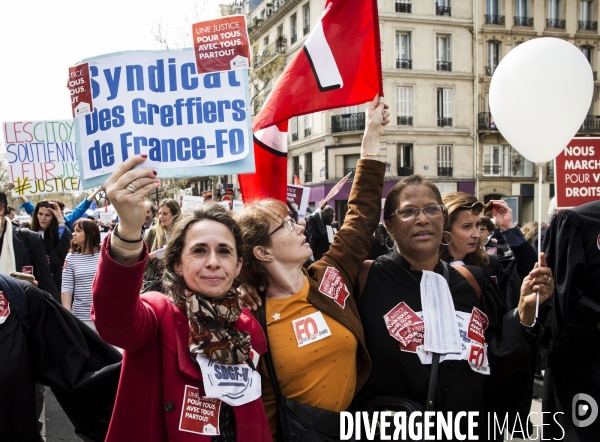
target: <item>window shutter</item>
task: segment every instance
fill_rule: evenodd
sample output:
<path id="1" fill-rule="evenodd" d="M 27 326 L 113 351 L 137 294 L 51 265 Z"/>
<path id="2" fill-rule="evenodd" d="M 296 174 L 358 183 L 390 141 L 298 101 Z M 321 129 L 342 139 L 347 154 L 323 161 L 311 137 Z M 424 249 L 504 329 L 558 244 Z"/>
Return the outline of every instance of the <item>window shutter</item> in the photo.
<path id="1" fill-rule="evenodd" d="M 452 89 L 443 89 L 443 118 L 452 118 Z"/>

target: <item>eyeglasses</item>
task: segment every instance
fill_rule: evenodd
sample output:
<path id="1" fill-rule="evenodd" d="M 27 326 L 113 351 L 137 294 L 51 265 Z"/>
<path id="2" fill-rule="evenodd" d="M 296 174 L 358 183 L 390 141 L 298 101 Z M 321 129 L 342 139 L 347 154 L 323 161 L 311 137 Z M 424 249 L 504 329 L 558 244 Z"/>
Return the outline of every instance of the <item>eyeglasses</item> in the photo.
<path id="1" fill-rule="evenodd" d="M 387 218 L 389 219 L 396 215 L 400 216 L 400 219 L 404 221 L 408 221 L 418 216 L 419 212 L 422 211 L 427 217 L 432 218 L 437 217 L 442 215 L 443 211 L 443 206 L 439 205 L 433 205 L 422 208 L 410 207 L 406 207 L 401 209 L 397 209 Z"/>
<path id="2" fill-rule="evenodd" d="M 484 209 L 485 205 L 481 202 L 480 203 L 479 201 L 474 203 L 470 206 L 460 206 L 461 209 L 466 209 L 470 211 L 472 215 L 479 216 Z"/>
<path id="3" fill-rule="evenodd" d="M 289 232 L 291 232 L 295 231 L 295 226 L 296 224 L 293 218 L 290 217 L 290 218 L 281 223 L 278 227 L 273 230 L 267 237 L 269 237 L 284 227 L 286 227 L 287 228 Z"/>

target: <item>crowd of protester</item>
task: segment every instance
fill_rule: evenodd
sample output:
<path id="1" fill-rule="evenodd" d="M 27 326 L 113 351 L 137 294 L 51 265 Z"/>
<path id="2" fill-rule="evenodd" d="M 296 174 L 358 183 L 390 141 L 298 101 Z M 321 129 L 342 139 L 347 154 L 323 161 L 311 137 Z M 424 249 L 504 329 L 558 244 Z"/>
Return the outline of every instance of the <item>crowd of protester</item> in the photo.
<path id="1" fill-rule="evenodd" d="M 366 111 L 365 133 L 342 227 L 337 229 L 334 209 L 323 200 L 304 224 L 289 204 L 267 199 L 251 203 L 235 214 L 212 202 L 183 213 L 173 198 L 153 204 L 145 196 L 160 184 L 152 170 L 142 167 L 147 156 L 135 155 L 119 166 L 102 187 L 119 217 L 107 225 L 86 214 L 100 188 L 65 216 L 61 200 L 43 200 L 34 205 L 22 196 L 22 208 L 33 217 L 28 229 L 18 225 L 5 193 L 0 192 L 0 273 L 31 273 L 37 287 L 22 281 L 9 287 L 1 274 L 0 288 L 10 292 L 12 306 L 25 305 L 18 317 L 28 334 L 27 305 L 37 320 L 32 333 L 40 342 L 23 338 L 10 351 L 0 343 L 0 350 L 30 375 L 7 398 L 28 394 L 23 404 L 23 430 L 0 414 L 0 433 L 27 440 L 39 440 L 39 416 L 44 384 L 58 391 L 59 400 L 78 430 L 91 440 L 326 441 L 340 439 L 340 413 L 347 410 L 382 411 L 432 410 L 444 412 L 477 411 L 482 415 L 474 432 L 483 440 L 502 440 L 503 433 L 489 435 L 487 412 L 518 417 L 527 424 L 535 372 L 547 368 L 543 407 L 556 412 L 570 409 L 568 401 L 585 379 L 593 378 L 600 360 L 596 348 L 583 361 L 582 378 L 575 388 L 568 378 L 578 376 L 565 360 L 574 355 L 573 342 L 598 341 L 600 310 L 590 278 L 597 270 L 589 260 L 590 242 L 600 250 L 600 235 L 594 242 L 585 236 L 599 227 L 597 207 L 561 213 L 539 232 L 537 222 L 518 227 L 509 206 L 502 199 L 483 202 L 463 191 L 442 195 L 434 183 L 417 174 L 401 180 L 388 192 L 380 221 L 385 165 L 379 158 L 380 140 L 390 119 L 387 105 L 375 98 Z M 562 419 L 546 430 L 555 437 L 562 428 L 576 440 L 592 440 L 593 432 Z M 187 412 L 186 404 L 212 411 L 211 425 L 199 426 Z M 10 369 L 0 368 L 0 386 L 14 382 L 16 366 Z M 537 234 L 546 234 L 546 255 L 537 253 Z M 58 328 L 56 346 L 40 336 Z M 410 327 L 400 334 L 398 317 L 410 318 Z M 42 362 L 61 358 L 69 352 L 69 364 Z M 578 250 L 565 246 L 574 231 Z M 17 364 L 19 350 L 32 355 Z M 467 421 L 460 422 L 461 431 L 468 434 Z M 231 382 L 217 382 L 228 372 Z M 473 351 L 483 354 L 474 364 Z M 9 408 L 0 397 L 0 411 Z M 470 333 L 478 325 L 479 335 Z"/>

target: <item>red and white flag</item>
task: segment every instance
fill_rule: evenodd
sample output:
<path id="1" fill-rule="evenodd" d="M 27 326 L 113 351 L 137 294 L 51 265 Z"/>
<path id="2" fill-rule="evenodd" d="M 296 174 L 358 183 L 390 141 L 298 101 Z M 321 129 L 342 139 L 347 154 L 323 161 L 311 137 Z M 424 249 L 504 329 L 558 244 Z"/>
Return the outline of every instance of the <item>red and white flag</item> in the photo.
<path id="1" fill-rule="evenodd" d="M 380 49 L 379 25 L 376 0 L 328 0 L 321 18 L 305 42 L 303 47 L 281 75 L 264 105 L 253 121 L 256 173 L 238 176 L 244 202 L 270 197 L 286 202 L 287 162 L 287 137 L 288 119 L 292 117 L 339 107 L 363 104 L 373 99 L 376 94 L 383 96 Z"/>

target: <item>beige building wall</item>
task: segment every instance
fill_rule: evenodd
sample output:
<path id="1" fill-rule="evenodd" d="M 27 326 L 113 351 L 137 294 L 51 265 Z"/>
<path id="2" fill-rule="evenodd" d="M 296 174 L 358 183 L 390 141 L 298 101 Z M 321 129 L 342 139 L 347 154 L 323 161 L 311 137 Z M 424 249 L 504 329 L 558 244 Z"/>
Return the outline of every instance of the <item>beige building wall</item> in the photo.
<path id="1" fill-rule="evenodd" d="M 391 121 L 382 140 L 382 160 L 389 164 L 385 179 L 398 181 L 398 144 L 413 144 L 412 168 L 414 172 L 451 184 L 463 180 L 474 180 L 474 127 L 473 14 L 471 2 L 455 2 L 450 17 L 436 15 L 436 4 L 434 0 L 413 1 L 410 13 L 396 12 L 395 0 L 378 0 L 379 9 L 384 93 L 386 101 L 390 106 Z M 288 135 L 288 180 L 292 183 L 294 157 L 298 157 L 300 178 L 303 183 L 315 184 L 336 181 L 344 176 L 344 156 L 359 154 L 362 129 L 332 133 L 332 116 L 348 115 L 365 111 L 365 105 L 316 113 L 311 116 L 311 134 L 305 135 L 305 117 L 297 117 L 297 139 L 293 138 L 291 120 Z M 277 37 L 277 27 L 282 26 L 287 41 L 286 62 L 292 61 L 305 38 L 301 29 L 303 7 L 308 4 L 311 12 L 311 28 L 317 22 L 324 8 L 325 0 L 287 0 L 272 15 L 263 14 L 273 0 L 263 2 L 250 13 L 249 24 L 256 18 L 267 17 L 250 33 L 251 41 L 260 53 L 263 49 L 264 38 L 268 35 L 270 44 Z M 398 125 L 397 87 L 412 87 L 412 125 Z M 452 93 L 452 126 L 438 127 L 437 89 L 450 89 Z M 400 32 L 410 33 L 412 69 L 400 69 L 396 67 L 397 52 L 395 35 Z M 437 36 L 450 36 L 452 71 L 437 70 L 436 55 L 436 40 Z M 438 177 L 438 145 L 452 145 L 452 176 Z M 294 13 L 298 19 L 298 39 L 292 45 L 290 19 Z M 306 153 L 312 153 L 312 171 L 306 170 L 305 157 Z M 307 171 L 312 174 L 310 182 L 305 179 Z"/>
<path id="2" fill-rule="evenodd" d="M 506 54 L 520 44 L 534 38 L 545 37 L 554 37 L 563 39 L 580 48 L 589 48 L 590 63 L 594 72 L 598 70 L 598 52 L 600 37 L 597 30 L 598 12 L 598 1 L 562 0 L 556 14 L 553 14 L 552 1 L 544 0 L 531 0 L 526 3 L 526 15 L 520 15 L 516 8 L 517 4 L 516 0 L 502 0 L 498 2 L 498 13 L 493 13 L 487 9 L 489 2 L 485 0 L 477 0 L 476 24 L 477 34 L 477 43 L 476 64 L 477 68 L 478 160 L 479 199 L 484 200 L 499 196 L 521 195 L 521 223 L 537 220 L 539 187 L 537 166 L 531 167 L 531 173 L 527 173 L 522 176 L 514 176 L 514 170 L 507 170 L 506 163 L 494 170 L 486 156 L 490 151 L 490 146 L 501 146 L 503 150 L 509 144 L 490 123 L 488 93 L 495 63 L 491 58 L 488 43 L 495 41 L 498 45 L 498 60 L 501 61 Z M 551 165 L 542 169 L 542 219 L 548 221 L 547 212 L 549 201 L 553 193 L 554 173 Z M 594 98 L 590 111 L 591 116 L 577 136 L 598 136 L 600 127 L 593 116 L 600 113 L 598 102 L 598 87 L 600 83 L 596 82 Z M 581 10 L 585 3 L 591 7 L 591 16 L 584 17 Z"/>

